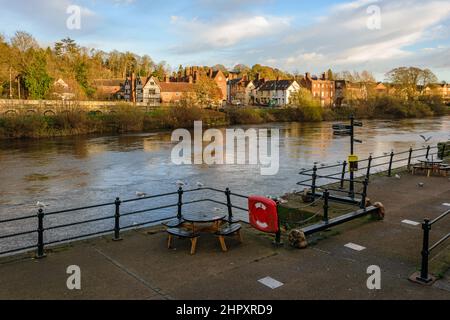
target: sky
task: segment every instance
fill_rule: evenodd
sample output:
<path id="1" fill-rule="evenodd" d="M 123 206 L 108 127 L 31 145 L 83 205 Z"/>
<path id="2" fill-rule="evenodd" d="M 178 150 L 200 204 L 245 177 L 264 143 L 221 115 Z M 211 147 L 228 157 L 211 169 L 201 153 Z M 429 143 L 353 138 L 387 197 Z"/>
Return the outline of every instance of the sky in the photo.
<path id="1" fill-rule="evenodd" d="M 385 73 L 397 66 L 414 66 L 431 69 L 441 81 L 450 82 L 450 0 L 307 0 L 72 0 L 0 0 L 0 32 L 9 38 L 18 30 L 28 31 L 44 46 L 51 46 L 56 41 L 68 36 L 76 40 L 78 44 L 106 51 L 130 51 L 141 55 L 148 54 L 157 62 L 164 60 L 174 68 L 180 65 L 209 65 L 222 64 L 230 68 L 237 64 L 253 65 L 257 63 L 274 67 L 291 72 L 320 74 L 330 68 L 334 71 L 352 70 L 370 70 L 381 82 Z M 74 5 L 80 8 L 80 28 L 67 28 L 67 20 L 73 18 L 72 13 L 66 10 Z"/>

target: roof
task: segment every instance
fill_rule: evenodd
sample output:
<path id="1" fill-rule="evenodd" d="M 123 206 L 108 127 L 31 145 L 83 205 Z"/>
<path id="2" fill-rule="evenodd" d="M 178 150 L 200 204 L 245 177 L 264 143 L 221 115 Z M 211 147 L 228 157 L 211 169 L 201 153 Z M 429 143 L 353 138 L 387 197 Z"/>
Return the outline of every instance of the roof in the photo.
<path id="1" fill-rule="evenodd" d="M 260 86 L 258 90 L 263 91 L 282 90 L 286 90 L 295 82 L 292 80 L 270 80 L 272 81 L 267 81 L 263 84 Z"/>
<path id="2" fill-rule="evenodd" d="M 161 92 L 193 92 L 194 90 L 194 85 L 189 83 L 183 82 L 160 82 L 159 85 L 161 89 Z"/>

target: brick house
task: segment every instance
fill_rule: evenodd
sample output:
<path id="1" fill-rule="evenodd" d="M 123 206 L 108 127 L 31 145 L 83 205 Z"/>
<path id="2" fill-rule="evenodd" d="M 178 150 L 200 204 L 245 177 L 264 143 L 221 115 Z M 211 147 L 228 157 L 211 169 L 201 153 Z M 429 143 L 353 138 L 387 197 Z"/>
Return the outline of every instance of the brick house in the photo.
<path id="1" fill-rule="evenodd" d="M 351 103 L 351 101 L 356 100 L 367 99 L 368 95 L 367 88 L 365 84 L 361 82 L 356 83 L 345 80 L 335 80 L 335 106 L 339 107 Z"/>
<path id="2" fill-rule="evenodd" d="M 230 76 L 233 78 L 228 80 L 227 85 L 227 102 L 231 104 L 248 105 L 252 103 L 252 94 L 256 88 L 252 80 L 251 82 L 246 75 L 240 78 L 234 78 L 234 76 Z"/>
<path id="3" fill-rule="evenodd" d="M 313 98 L 320 100 L 321 106 L 324 107 L 330 107 L 334 105 L 335 95 L 335 81 L 327 79 L 327 73 L 323 73 L 321 77 L 313 76 L 312 77 L 310 73 L 306 73 L 304 78 L 300 82 L 301 86 L 311 91 Z"/>

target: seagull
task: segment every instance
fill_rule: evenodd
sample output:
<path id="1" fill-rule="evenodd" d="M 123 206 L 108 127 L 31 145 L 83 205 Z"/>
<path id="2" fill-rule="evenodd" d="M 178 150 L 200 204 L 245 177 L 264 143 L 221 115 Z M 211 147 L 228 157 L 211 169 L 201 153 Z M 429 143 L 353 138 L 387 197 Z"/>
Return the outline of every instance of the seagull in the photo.
<path id="1" fill-rule="evenodd" d="M 322 162 L 321 167 L 325 167 L 326 165 L 327 164 L 323 163 Z"/>
<path id="2" fill-rule="evenodd" d="M 422 188 L 424 187 L 424 183 L 419 183 L 418 186 Z"/>
<path id="3" fill-rule="evenodd" d="M 42 202 L 38 201 L 36 204 L 37 207 L 42 208 L 48 207 L 48 205 Z"/>
<path id="4" fill-rule="evenodd" d="M 176 182 L 177 186 L 182 187 L 188 184 L 186 184 L 186 183 L 180 180 L 179 180 Z"/>
<path id="5" fill-rule="evenodd" d="M 401 179 L 401 176 L 397 174 L 395 176 L 396 179 Z"/>
<path id="6" fill-rule="evenodd" d="M 203 183 L 199 182 L 196 183 L 197 187 L 201 188 L 205 185 Z"/>
<path id="7" fill-rule="evenodd" d="M 429 137 L 428 138 L 423 135 L 420 135 L 420 136 L 425 142 L 429 142 L 432 138 L 431 136 Z"/>
<path id="8" fill-rule="evenodd" d="M 136 194 L 137 197 L 142 198 L 147 196 L 147 193 L 143 192 L 141 192 L 137 191 Z"/>

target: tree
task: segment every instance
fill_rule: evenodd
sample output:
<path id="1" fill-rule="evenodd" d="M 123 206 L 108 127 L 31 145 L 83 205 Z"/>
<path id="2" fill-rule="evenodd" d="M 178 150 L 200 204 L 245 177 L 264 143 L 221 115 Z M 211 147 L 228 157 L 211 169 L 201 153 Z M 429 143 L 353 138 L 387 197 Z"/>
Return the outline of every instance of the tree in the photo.
<path id="1" fill-rule="evenodd" d="M 202 77 L 194 84 L 194 94 L 195 104 L 200 107 L 208 107 L 214 104 L 221 99 L 221 91 L 215 81 L 207 77 Z"/>
<path id="2" fill-rule="evenodd" d="M 328 69 L 327 74 L 328 80 L 334 80 L 334 75 L 331 69 Z"/>
<path id="3" fill-rule="evenodd" d="M 11 40 L 11 45 L 22 53 L 23 53 L 31 49 L 38 49 L 39 47 L 38 43 L 37 42 L 33 37 L 32 35 L 24 31 L 17 31 Z"/>
<path id="4" fill-rule="evenodd" d="M 22 77 L 24 80 L 24 84 L 26 89 L 28 93 L 29 98 L 34 99 L 42 99 L 46 96 L 50 89 L 53 80 L 47 72 L 47 66 L 46 57 L 44 52 L 40 50 L 36 51 L 32 48 L 29 52 L 29 57 L 31 61 L 27 68 L 24 72 Z"/>
<path id="5" fill-rule="evenodd" d="M 418 94 L 422 94 L 426 88 L 429 84 L 436 83 L 438 80 L 432 71 L 428 69 L 422 69 L 415 67 L 400 67 L 394 69 L 390 71 L 386 74 L 386 78 L 391 82 L 398 87 L 400 94 L 405 96 L 406 99 L 411 100 L 415 98 Z"/>

